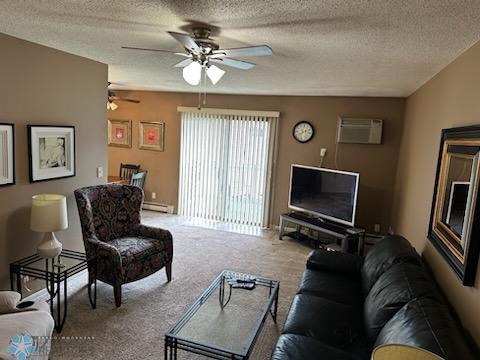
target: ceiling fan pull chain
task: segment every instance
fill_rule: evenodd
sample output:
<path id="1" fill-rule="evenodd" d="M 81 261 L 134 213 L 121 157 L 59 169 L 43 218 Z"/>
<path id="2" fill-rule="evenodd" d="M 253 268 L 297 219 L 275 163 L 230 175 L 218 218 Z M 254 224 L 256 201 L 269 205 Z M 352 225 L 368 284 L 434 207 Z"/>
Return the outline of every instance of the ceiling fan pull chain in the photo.
<path id="1" fill-rule="evenodd" d="M 204 76 L 204 94 L 203 105 L 206 105 L 207 91 L 207 75 L 205 71 L 203 72 Z"/>

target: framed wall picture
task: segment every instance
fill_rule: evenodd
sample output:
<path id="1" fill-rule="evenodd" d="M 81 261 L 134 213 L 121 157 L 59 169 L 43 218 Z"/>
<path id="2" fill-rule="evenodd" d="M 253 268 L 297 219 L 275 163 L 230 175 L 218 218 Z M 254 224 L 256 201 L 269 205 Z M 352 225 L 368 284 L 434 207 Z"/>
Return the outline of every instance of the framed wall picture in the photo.
<path id="1" fill-rule="evenodd" d="M 480 250 L 480 146 L 480 126 L 465 127 L 446 129 L 442 130 L 439 154 L 429 228 L 428 237 L 465 286 L 474 286 Z"/>
<path id="2" fill-rule="evenodd" d="M 0 186 L 11 185 L 15 183 L 15 174 L 14 137 L 14 125 L 12 124 L 0 123 Z"/>
<path id="3" fill-rule="evenodd" d="M 30 182 L 34 182 L 71 177 L 75 176 L 76 167 L 75 150 L 75 126 L 70 126 L 27 125 L 28 136 L 29 154 Z"/>
<path id="4" fill-rule="evenodd" d="M 159 151 L 164 151 L 164 123 L 160 122 L 140 122 L 139 127 L 139 132 L 140 136 L 139 147 L 141 149 Z"/>
<path id="5" fill-rule="evenodd" d="M 108 120 L 108 145 L 111 146 L 131 148 L 132 144 L 132 131 L 131 120 Z"/>

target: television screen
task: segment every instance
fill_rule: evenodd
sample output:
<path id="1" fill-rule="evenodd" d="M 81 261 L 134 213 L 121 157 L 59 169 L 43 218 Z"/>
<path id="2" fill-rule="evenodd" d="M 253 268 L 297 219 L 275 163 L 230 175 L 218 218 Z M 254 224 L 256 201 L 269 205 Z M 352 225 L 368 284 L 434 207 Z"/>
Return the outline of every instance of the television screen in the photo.
<path id="1" fill-rule="evenodd" d="M 327 219 L 354 226 L 357 195 L 359 174 L 355 173 L 312 167 L 296 165 L 292 165 L 290 189 L 289 207 L 293 209 L 307 212 L 321 217 Z"/>

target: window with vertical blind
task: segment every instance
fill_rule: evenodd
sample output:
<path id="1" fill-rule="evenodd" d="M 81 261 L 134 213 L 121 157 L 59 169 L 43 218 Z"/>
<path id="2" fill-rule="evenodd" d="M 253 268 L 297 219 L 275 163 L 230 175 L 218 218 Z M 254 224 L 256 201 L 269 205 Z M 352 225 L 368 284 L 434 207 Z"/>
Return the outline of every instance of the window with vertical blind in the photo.
<path id="1" fill-rule="evenodd" d="M 268 225 L 268 206 L 270 198 L 270 183 L 273 159 L 276 126 L 279 113 L 273 112 L 262 112 L 216 109 L 178 108 L 181 113 L 181 142 L 180 165 L 179 214 L 194 217 L 264 227 Z"/>

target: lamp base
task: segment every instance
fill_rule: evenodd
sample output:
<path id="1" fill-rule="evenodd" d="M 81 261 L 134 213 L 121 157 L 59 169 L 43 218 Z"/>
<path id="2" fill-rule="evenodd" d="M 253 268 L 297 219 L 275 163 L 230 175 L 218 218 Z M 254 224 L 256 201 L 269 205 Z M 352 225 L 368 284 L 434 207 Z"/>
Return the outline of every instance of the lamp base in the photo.
<path id="1" fill-rule="evenodd" d="M 53 232 L 46 232 L 42 241 L 37 248 L 37 252 L 40 257 L 45 258 L 51 258 L 56 257 L 61 254 L 62 249 L 62 245 L 57 239 Z"/>

